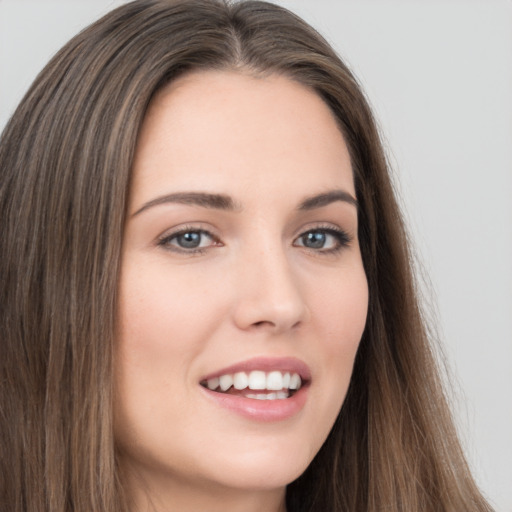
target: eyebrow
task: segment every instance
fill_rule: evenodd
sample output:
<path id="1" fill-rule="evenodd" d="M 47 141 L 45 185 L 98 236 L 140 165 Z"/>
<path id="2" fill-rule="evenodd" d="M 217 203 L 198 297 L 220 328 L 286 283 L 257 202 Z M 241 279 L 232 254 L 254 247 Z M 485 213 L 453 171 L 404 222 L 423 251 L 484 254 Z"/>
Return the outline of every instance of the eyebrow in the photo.
<path id="1" fill-rule="evenodd" d="M 307 198 L 298 206 L 298 210 L 303 211 L 307 211 L 323 207 L 335 202 L 340 201 L 345 202 L 358 208 L 358 202 L 352 195 L 345 191 L 341 190 L 334 190 L 323 193 Z"/>
<path id="2" fill-rule="evenodd" d="M 202 207 L 204 208 L 228 211 L 236 211 L 241 210 L 241 206 L 235 202 L 232 198 L 226 195 L 200 192 L 182 192 L 178 193 L 174 193 L 158 197 L 146 203 L 131 216 L 135 216 L 152 207 L 163 204 L 170 203 L 175 203 Z"/>
<path id="3" fill-rule="evenodd" d="M 242 210 L 241 204 L 236 203 L 229 195 L 200 192 L 179 192 L 160 196 L 146 203 L 131 216 L 136 216 L 150 208 L 160 205 L 170 203 L 182 204 L 226 211 L 238 211 Z M 358 208 L 358 204 L 357 200 L 347 192 L 342 190 L 335 190 L 315 195 L 307 198 L 300 203 L 297 209 L 300 211 L 307 211 L 323 207 L 337 201 L 345 202 Z"/>

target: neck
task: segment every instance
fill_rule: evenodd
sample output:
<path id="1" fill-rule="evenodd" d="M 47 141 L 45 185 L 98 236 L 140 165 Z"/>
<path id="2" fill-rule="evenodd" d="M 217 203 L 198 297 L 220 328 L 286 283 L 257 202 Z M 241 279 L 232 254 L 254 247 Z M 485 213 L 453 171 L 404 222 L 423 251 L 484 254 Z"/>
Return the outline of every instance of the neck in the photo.
<path id="1" fill-rule="evenodd" d="M 266 489 L 243 489 L 233 488 L 208 482 L 192 482 L 185 479 L 177 479 L 173 476 L 159 477 L 139 474 L 123 475 L 130 505 L 130 510 L 138 512 L 196 512 L 201 509 L 210 512 L 271 512 L 286 512 L 285 497 L 286 488 Z"/>

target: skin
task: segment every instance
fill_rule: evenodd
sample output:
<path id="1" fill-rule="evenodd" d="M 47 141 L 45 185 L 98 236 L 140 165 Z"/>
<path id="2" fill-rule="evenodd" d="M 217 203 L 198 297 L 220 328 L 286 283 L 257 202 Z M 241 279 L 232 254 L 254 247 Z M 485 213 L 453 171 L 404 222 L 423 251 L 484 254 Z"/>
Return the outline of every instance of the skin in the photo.
<path id="1" fill-rule="evenodd" d="M 151 103 L 138 140 L 122 260 L 116 374 L 115 432 L 124 477 L 136 511 L 284 511 L 285 487 L 303 472 L 326 439 L 344 400 L 367 314 L 368 292 L 357 236 L 357 209 L 350 201 L 336 200 L 306 210 L 297 208 L 306 198 L 335 190 L 356 198 L 348 150 L 331 111 L 313 91 L 282 76 L 255 77 L 241 72 L 208 71 L 187 74 L 160 91 Z M 233 412 L 208 399 L 199 381 L 210 373 L 253 357 L 296 357 L 308 365 L 312 376 L 303 409 L 281 421 L 258 421 Z M 233 210 L 162 200 L 162 196 L 185 191 L 228 195 L 236 206 Z M 176 232 L 209 232 L 212 236 L 200 234 L 200 250 L 185 248 Z M 312 247 L 303 233 L 310 233 L 324 241 Z M 344 231 L 341 241 L 325 229 Z"/>

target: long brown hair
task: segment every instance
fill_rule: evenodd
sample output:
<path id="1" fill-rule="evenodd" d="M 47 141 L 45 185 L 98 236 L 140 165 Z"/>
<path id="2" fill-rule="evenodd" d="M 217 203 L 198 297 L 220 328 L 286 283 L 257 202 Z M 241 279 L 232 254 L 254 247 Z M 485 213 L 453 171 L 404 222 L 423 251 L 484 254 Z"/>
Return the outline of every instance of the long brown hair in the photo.
<path id="1" fill-rule="evenodd" d="M 120 512 L 127 509 L 117 464 L 112 425 L 112 367 L 120 252 L 131 169 L 138 132 L 151 98 L 167 82 L 192 69 L 228 69 L 253 74 L 280 73 L 315 90 L 334 112 L 350 151 L 360 211 L 359 238 L 370 291 L 369 314 L 346 400 L 327 441 L 303 475 L 287 487 L 287 504 L 289 512 L 394 511 L 491 511 L 475 486 L 461 452 L 442 389 L 417 298 L 406 235 L 390 181 L 386 160 L 372 114 L 356 80 L 332 49 L 311 27 L 283 8 L 263 2 L 230 3 L 219 0 L 138 0 L 116 9 L 72 39 L 41 72 L 6 127 L 0 143 L 0 334 L 0 439 L 0 503 L 2 510 L 41 512 Z"/>

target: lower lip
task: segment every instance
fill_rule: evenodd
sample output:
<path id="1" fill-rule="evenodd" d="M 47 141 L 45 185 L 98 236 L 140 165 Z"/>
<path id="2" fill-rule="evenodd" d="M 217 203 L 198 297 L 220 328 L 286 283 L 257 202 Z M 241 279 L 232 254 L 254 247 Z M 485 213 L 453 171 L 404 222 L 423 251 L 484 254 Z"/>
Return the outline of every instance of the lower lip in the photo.
<path id="1" fill-rule="evenodd" d="M 292 417 L 300 411 L 304 407 L 307 397 L 308 385 L 302 387 L 290 397 L 285 399 L 265 400 L 252 399 L 240 396 L 221 393 L 213 391 L 203 387 L 200 388 L 205 392 L 206 396 L 220 406 L 240 415 L 255 421 L 268 422 L 273 422 L 282 421 Z"/>

